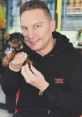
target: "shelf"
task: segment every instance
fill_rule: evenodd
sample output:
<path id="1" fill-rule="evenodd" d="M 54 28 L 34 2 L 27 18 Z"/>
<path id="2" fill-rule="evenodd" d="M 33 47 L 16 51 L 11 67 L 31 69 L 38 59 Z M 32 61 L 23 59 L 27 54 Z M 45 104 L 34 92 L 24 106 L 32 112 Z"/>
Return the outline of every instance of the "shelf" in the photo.
<path id="1" fill-rule="evenodd" d="M 82 7 L 71 7 L 67 6 L 66 13 L 66 14 L 70 15 L 74 15 L 72 16 L 77 15 L 82 15 Z"/>

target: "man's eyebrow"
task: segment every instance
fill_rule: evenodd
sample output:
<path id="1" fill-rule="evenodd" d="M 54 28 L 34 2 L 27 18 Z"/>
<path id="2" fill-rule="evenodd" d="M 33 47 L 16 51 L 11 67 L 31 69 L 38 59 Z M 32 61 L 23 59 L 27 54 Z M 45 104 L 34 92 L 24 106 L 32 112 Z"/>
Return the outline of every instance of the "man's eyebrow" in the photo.
<path id="1" fill-rule="evenodd" d="M 36 22 L 38 23 L 34 23 L 37 24 L 41 24 L 45 22 Z"/>
<path id="2" fill-rule="evenodd" d="M 39 24 L 43 24 L 45 22 L 37 22 L 31 25 L 29 26 L 31 26 Z M 22 28 L 28 28 L 28 26 L 25 26 L 21 25 Z"/>
<path id="3" fill-rule="evenodd" d="M 23 25 L 19 26 L 22 28 L 29 28 L 26 26 L 21 26 Z"/>
<path id="4" fill-rule="evenodd" d="M 43 24 L 45 22 L 37 22 L 31 25 L 31 26 L 39 24 Z"/>

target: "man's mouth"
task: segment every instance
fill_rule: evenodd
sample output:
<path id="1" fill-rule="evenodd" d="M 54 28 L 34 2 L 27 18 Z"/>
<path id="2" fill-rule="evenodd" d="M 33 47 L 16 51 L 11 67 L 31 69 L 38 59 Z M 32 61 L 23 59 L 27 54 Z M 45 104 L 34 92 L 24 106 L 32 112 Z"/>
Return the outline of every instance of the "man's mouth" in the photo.
<path id="1" fill-rule="evenodd" d="M 39 40 L 33 40 L 35 41 L 30 41 L 30 44 L 35 45 L 36 45 Z"/>
<path id="2" fill-rule="evenodd" d="M 27 40 L 27 42 L 31 45 L 36 45 L 39 41 L 39 39 L 35 40 Z"/>

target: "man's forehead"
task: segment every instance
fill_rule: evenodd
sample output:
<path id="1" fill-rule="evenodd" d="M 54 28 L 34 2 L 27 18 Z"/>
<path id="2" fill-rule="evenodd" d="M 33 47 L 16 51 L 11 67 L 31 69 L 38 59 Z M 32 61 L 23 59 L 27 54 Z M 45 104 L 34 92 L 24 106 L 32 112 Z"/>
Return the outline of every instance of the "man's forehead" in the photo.
<path id="1" fill-rule="evenodd" d="M 21 25 L 23 26 L 27 24 L 28 25 L 32 25 L 41 24 L 45 22 L 47 22 L 47 20 L 51 20 L 49 18 L 45 16 L 43 12 L 39 12 L 39 10 L 37 10 L 28 10 L 24 12 L 21 16 Z M 34 11 L 33 12 L 32 12 L 30 11 Z M 36 11 L 36 13 L 34 12 L 35 11 Z"/>
<path id="2" fill-rule="evenodd" d="M 27 20 L 31 19 L 29 20 L 36 19 L 36 20 L 39 19 L 48 19 L 47 13 L 46 15 L 45 12 L 43 10 L 39 9 L 33 9 L 35 10 L 31 9 L 33 10 L 27 10 L 22 13 L 21 18 L 22 19 L 26 18 Z"/>

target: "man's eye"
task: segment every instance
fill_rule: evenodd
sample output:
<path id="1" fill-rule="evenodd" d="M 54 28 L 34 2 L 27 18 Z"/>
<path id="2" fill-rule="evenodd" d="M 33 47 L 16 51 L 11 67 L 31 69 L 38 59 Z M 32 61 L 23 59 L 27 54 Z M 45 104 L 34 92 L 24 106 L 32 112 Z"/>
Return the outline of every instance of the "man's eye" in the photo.
<path id="1" fill-rule="evenodd" d="M 22 30 L 27 30 L 27 28 L 26 27 L 22 27 Z"/>
<path id="2" fill-rule="evenodd" d="M 41 27 L 41 25 L 37 25 L 34 27 L 39 28 Z"/>
<path id="3" fill-rule="evenodd" d="M 38 27 L 40 27 L 40 25 L 35 25 Z"/>

